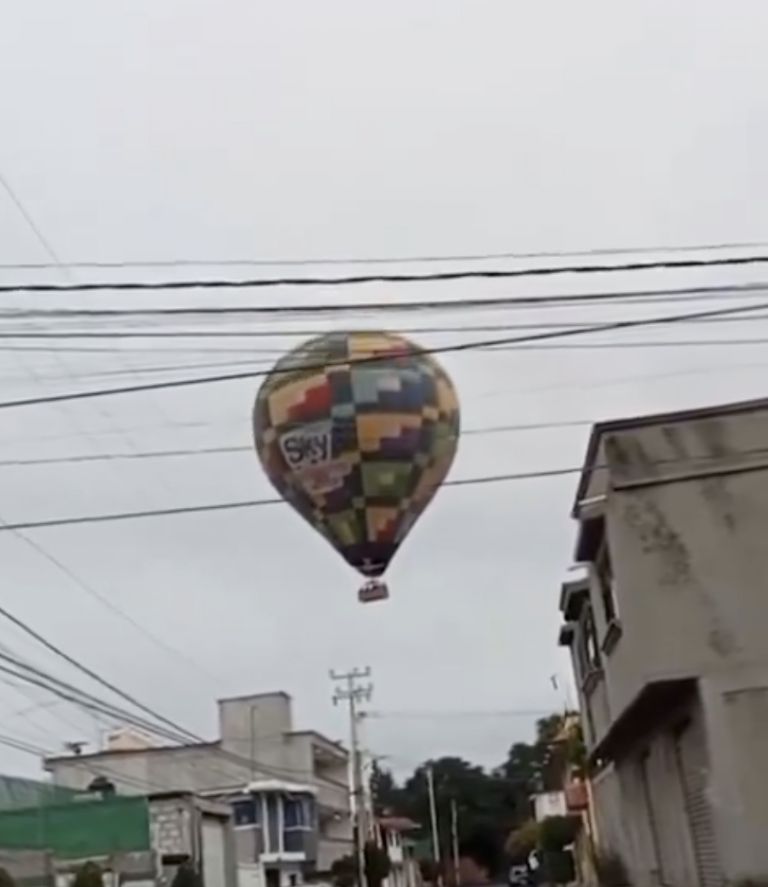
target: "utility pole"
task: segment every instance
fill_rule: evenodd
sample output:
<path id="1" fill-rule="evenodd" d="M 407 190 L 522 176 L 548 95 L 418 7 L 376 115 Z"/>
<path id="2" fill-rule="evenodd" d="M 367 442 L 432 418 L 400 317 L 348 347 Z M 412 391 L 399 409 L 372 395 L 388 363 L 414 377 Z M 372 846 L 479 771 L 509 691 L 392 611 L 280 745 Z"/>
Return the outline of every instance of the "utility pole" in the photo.
<path id="1" fill-rule="evenodd" d="M 354 829 L 354 835 L 359 887 L 368 887 L 365 871 L 365 846 L 369 831 L 367 819 L 366 798 L 363 782 L 363 766 L 359 735 L 359 724 L 361 716 L 358 706 L 360 702 L 370 700 L 373 688 L 371 683 L 364 685 L 359 682 L 370 677 L 371 669 L 367 667 L 363 669 L 354 669 L 345 673 L 330 672 L 330 677 L 337 684 L 333 698 L 334 706 L 343 701 L 348 702 L 350 722 L 351 765 L 350 770 L 350 795 Z"/>
<path id="2" fill-rule="evenodd" d="M 459 886 L 459 859 L 458 836 L 458 813 L 456 799 L 452 798 L 450 803 L 451 819 L 451 833 L 452 855 L 454 878 L 454 885 Z"/>
<path id="3" fill-rule="evenodd" d="M 438 871 L 438 884 L 442 884 L 442 877 L 440 872 L 441 858 L 436 799 L 435 794 L 433 765 L 429 763 L 426 771 L 429 799 L 433 854 L 433 858 Z"/>
<path id="4" fill-rule="evenodd" d="M 375 758 L 369 753 L 366 760 L 365 750 L 361 750 L 361 778 L 363 813 L 366 829 L 366 838 L 374 840 L 378 845 L 378 830 L 376 826 L 374 811 L 375 807 L 372 784 L 373 769 Z M 358 740 L 364 748 L 365 744 L 365 736 L 363 732 L 362 738 L 358 733 Z M 360 713 L 359 717 L 362 724 L 365 713 Z"/>
<path id="5" fill-rule="evenodd" d="M 256 721 L 257 705 L 251 704 L 249 712 L 250 738 L 250 763 L 251 781 L 255 781 L 256 777 Z"/>

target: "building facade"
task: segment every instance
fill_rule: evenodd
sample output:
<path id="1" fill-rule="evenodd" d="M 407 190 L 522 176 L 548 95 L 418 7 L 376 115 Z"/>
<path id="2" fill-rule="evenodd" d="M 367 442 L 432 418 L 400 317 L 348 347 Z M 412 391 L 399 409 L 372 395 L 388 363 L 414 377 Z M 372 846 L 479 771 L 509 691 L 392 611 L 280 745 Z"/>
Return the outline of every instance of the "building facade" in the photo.
<path id="1" fill-rule="evenodd" d="M 122 794 L 177 791 L 189 791 L 229 803 L 233 808 L 237 857 L 244 887 L 288 887 L 302 882 L 305 873 L 328 871 L 335 860 L 351 851 L 352 834 L 347 783 L 348 753 L 342 746 L 313 731 L 294 731 L 290 697 L 283 692 L 219 700 L 220 738 L 213 742 L 171 747 L 152 747 L 120 734 L 118 745 L 97 753 L 48 758 L 46 764 L 56 785 L 83 790 L 103 776 Z"/>
<path id="2" fill-rule="evenodd" d="M 105 885 L 127 885 L 131 887 L 170 887 L 181 863 L 192 863 L 201 874 L 207 887 L 237 887 L 237 870 L 231 824 L 232 808 L 188 793 L 170 793 L 154 796 L 113 796 L 97 797 L 78 793 L 62 798 L 43 793 L 32 806 L 15 806 L 0 811 L 0 862 L 19 884 L 68 886 L 84 862 L 96 862 L 102 870 Z"/>
<path id="3" fill-rule="evenodd" d="M 741 404 L 598 424 L 593 431 L 573 513 L 579 525 L 576 559 L 581 571 L 563 586 L 560 604 L 564 620 L 560 641 L 570 648 L 583 717 L 584 732 L 594 773 L 590 788 L 594 804 L 596 840 L 602 852 L 621 859 L 634 885 L 709 886 L 768 878 L 768 769 L 762 766 L 760 754 L 768 742 L 768 436 L 768 399 Z"/>
<path id="4" fill-rule="evenodd" d="M 376 818 L 374 826 L 376 831 L 375 838 L 379 846 L 386 850 L 390 863 L 390 871 L 383 883 L 383 887 L 421 887 L 422 881 L 419 866 L 415 858 L 415 844 L 410 835 L 420 829 L 419 824 L 405 817 L 391 816 L 381 816 Z"/>

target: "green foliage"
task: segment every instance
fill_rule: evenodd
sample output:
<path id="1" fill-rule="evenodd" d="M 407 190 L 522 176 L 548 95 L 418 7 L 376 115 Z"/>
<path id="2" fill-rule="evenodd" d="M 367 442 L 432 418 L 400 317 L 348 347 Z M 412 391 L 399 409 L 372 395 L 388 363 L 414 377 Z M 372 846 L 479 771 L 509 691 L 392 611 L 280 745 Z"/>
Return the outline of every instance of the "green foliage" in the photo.
<path id="1" fill-rule="evenodd" d="M 565 743 L 565 754 L 566 760 L 581 776 L 585 773 L 587 766 L 587 753 L 583 735 L 583 730 L 580 722 L 577 722 L 567 733 Z"/>
<path id="2" fill-rule="evenodd" d="M 538 847 L 543 851 L 560 851 L 573 843 L 581 827 L 581 819 L 576 816 L 552 816 L 544 819 L 539 823 L 538 834 Z"/>
<path id="3" fill-rule="evenodd" d="M 551 850 L 539 852 L 539 860 L 540 866 L 537 872 L 538 882 L 544 884 L 566 884 L 572 882 L 575 878 L 575 866 L 572 854 L 568 851 L 560 850 Z"/>
<path id="4" fill-rule="evenodd" d="M 365 868 L 368 887 L 380 887 L 385 878 L 389 875 L 391 868 L 391 863 L 387 851 L 373 842 L 368 842 L 365 847 Z"/>
<path id="5" fill-rule="evenodd" d="M 527 861 L 532 851 L 538 846 L 539 832 L 539 825 L 535 820 L 530 819 L 510 834 L 505 844 L 505 850 L 513 864 L 519 864 Z"/>
<path id="6" fill-rule="evenodd" d="M 72 887 L 104 887 L 101 868 L 95 862 L 88 861 L 78 870 L 72 883 Z"/>
<path id="7" fill-rule="evenodd" d="M 16 887 L 16 883 L 14 879 L 10 874 L 5 868 L 0 867 L 0 887 Z"/>
<path id="8" fill-rule="evenodd" d="M 331 867 L 331 877 L 335 887 L 353 887 L 357 880 L 357 864 L 354 856 L 350 855 L 346 855 L 335 860 Z"/>
<path id="9" fill-rule="evenodd" d="M 562 789 L 565 773 L 572 765 L 581 766 L 584 760 L 583 743 L 577 717 L 557 713 L 538 721 L 534 743 L 517 742 L 512 746 L 505 761 L 491 773 L 458 757 L 445 757 L 423 764 L 399 787 L 389 771 L 376 767 L 372 777 L 372 789 L 377 813 L 388 812 L 410 818 L 421 825 L 423 837 L 428 834 L 430 818 L 429 799 L 426 774 L 429 766 L 433 769 L 441 845 L 446 859 L 450 857 L 450 803 L 456 801 L 460 839 L 478 832 L 488 832 L 500 845 L 507 841 L 511 833 L 522 828 L 531 817 L 530 795 L 536 791 Z"/>
<path id="10" fill-rule="evenodd" d="M 450 808 L 452 800 L 456 802 L 460 838 L 482 831 L 489 831 L 501 843 L 512 828 L 527 816 L 529 805 L 527 798 L 521 802 L 507 780 L 496 774 L 487 773 L 483 768 L 456 757 L 445 757 L 418 768 L 403 786 L 401 800 L 397 812 L 410 818 L 427 829 L 430 819 L 427 767 L 432 766 L 440 830 L 440 842 L 447 858 L 450 845 Z"/>
<path id="11" fill-rule="evenodd" d="M 389 810 L 396 810 L 402 804 L 402 791 L 398 788 L 391 772 L 380 767 L 378 763 L 374 760 L 371 777 L 371 791 L 376 812 L 382 814 Z"/>
<path id="12" fill-rule="evenodd" d="M 517 785 L 524 787 L 528 793 L 539 791 L 554 791 L 562 788 L 564 774 L 569 767 L 584 768 L 586 757 L 581 729 L 576 716 L 572 714 L 555 714 L 537 721 L 537 737 L 533 744 L 517 743 L 511 747 L 507 760 L 500 769 L 507 778 Z"/>

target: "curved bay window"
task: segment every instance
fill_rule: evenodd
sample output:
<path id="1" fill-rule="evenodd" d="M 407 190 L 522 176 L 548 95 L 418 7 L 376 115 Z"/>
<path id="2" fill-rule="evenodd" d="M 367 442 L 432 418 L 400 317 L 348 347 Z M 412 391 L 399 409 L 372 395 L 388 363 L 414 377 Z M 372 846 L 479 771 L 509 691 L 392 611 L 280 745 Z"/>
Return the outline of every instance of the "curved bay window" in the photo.
<path id="1" fill-rule="evenodd" d="M 306 852 L 307 844 L 307 835 L 314 829 L 314 799 L 307 795 L 284 795 L 283 800 L 283 839 L 284 851 L 288 853 L 297 852 Z"/>

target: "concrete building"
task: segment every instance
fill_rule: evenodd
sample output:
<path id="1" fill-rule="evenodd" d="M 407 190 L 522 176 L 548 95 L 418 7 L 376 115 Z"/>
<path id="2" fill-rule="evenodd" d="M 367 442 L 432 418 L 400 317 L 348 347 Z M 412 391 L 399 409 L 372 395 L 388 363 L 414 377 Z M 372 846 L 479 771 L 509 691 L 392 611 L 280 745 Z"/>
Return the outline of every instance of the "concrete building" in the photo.
<path id="1" fill-rule="evenodd" d="M 190 861 L 201 874 L 205 887 L 236 887 L 238 879 L 236 847 L 233 836 L 231 807 L 187 792 L 170 792 L 149 796 L 150 844 L 159 874 L 157 880 L 162 885 L 171 885 L 178 866 Z"/>
<path id="2" fill-rule="evenodd" d="M 206 887 L 237 887 L 237 869 L 231 823 L 232 811 L 230 807 L 184 792 L 128 797 L 108 796 L 100 798 L 74 792 L 67 796 L 39 795 L 34 806 L 15 806 L 0 811 L 0 862 L 20 884 L 69 886 L 84 862 L 96 862 L 103 872 L 105 885 L 128 885 L 132 887 L 169 887 L 181 863 L 190 863 L 202 874 Z"/>
<path id="3" fill-rule="evenodd" d="M 768 770 L 763 759 L 768 737 L 768 399 L 753 402 L 599 424 L 593 429 L 573 512 L 579 526 L 576 559 L 583 571 L 563 586 L 560 605 L 565 620 L 560 639 L 571 651 L 590 758 L 597 771 L 592 783 L 598 845 L 621 856 L 634 885 L 709 886 L 768 878 Z"/>
<path id="4" fill-rule="evenodd" d="M 48 758 L 46 764 L 56 785 L 85 790 L 99 775 L 108 779 L 119 793 L 190 791 L 232 804 L 234 812 L 234 829 L 241 883 L 246 887 L 288 887 L 302 882 L 305 873 L 329 870 L 334 860 L 350 852 L 352 836 L 347 783 L 348 753 L 342 746 L 314 731 L 294 731 L 290 697 L 282 692 L 219 700 L 220 738 L 213 742 L 171 747 L 149 747 L 120 733 L 115 744 L 98 753 Z"/>

